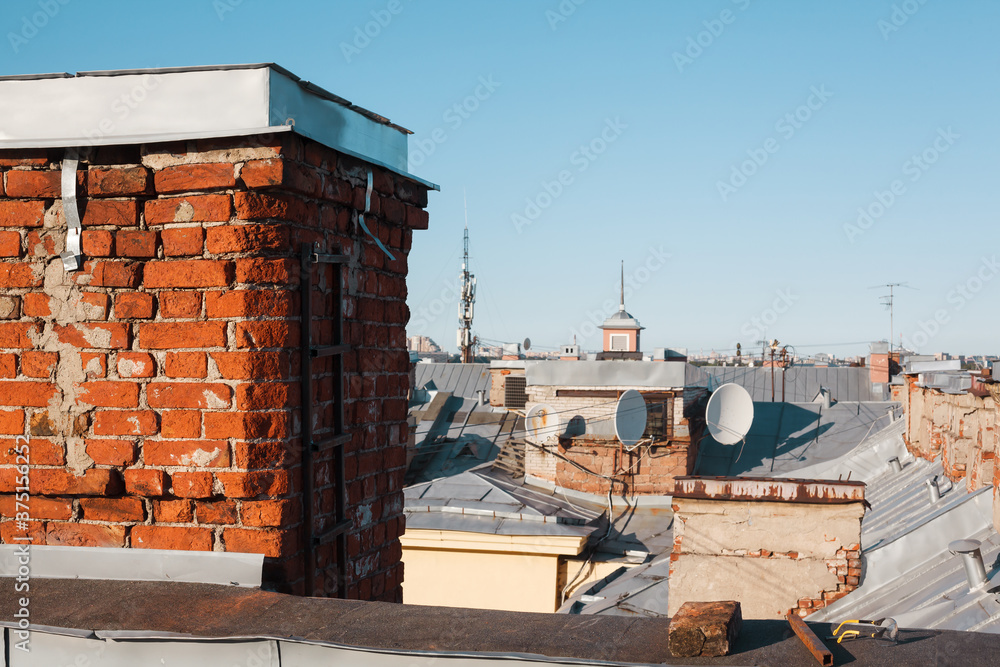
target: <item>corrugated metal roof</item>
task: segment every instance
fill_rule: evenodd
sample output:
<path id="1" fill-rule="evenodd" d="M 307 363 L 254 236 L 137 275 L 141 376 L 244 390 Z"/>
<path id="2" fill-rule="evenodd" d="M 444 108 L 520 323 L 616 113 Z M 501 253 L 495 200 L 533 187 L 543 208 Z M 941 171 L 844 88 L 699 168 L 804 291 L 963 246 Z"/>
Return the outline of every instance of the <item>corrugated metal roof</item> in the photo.
<path id="1" fill-rule="evenodd" d="M 886 402 L 855 403 L 839 402 L 826 409 L 819 403 L 754 402 L 754 421 L 747 435 L 745 444 L 723 445 L 708 436 L 701 445 L 694 473 L 703 476 L 743 476 L 764 477 L 787 476 L 802 478 L 838 479 L 801 471 L 837 460 L 854 450 L 864 439 L 873 437 L 890 424 L 888 411 L 899 404 Z"/>
<path id="2" fill-rule="evenodd" d="M 870 380 L 870 369 L 862 367 L 817 367 L 792 365 L 789 369 L 773 368 L 775 390 L 774 395 L 776 401 L 782 401 L 782 377 L 784 373 L 784 400 L 788 402 L 810 402 L 814 400 L 822 387 L 830 388 L 834 401 L 851 402 L 884 401 L 889 397 L 882 391 L 875 391 Z M 702 369 L 714 379 L 713 387 L 728 383 L 739 384 L 749 392 L 753 400 L 763 402 L 771 400 L 772 369 L 768 367 L 720 366 L 706 366 Z"/>
<path id="3" fill-rule="evenodd" d="M 489 392 L 491 384 L 489 369 L 489 364 L 418 363 L 415 367 L 415 388 L 423 388 L 428 382 L 433 381 L 436 389 L 450 392 L 456 396 L 467 398 L 478 398 L 477 392 L 481 390 Z"/>

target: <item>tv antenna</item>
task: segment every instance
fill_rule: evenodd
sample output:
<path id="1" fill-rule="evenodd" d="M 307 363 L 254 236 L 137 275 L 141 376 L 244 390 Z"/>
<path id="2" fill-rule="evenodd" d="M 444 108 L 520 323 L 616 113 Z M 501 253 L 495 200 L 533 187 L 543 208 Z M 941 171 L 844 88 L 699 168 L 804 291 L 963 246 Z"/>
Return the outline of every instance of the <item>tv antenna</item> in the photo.
<path id="1" fill-rule="evenodd" d="M 461 290 L 461 301 L 459 305 L 459 317 L 458 344 L 460 351 L 460 363 L 472 363 L 474 359 L 474 348 L 478 341 L 472 334 L 472 325 L 474 310 L 476 283 L 476 279 L 469 269 L 469 240 L 467 206 L 467 201 L 463 192 L 463 199 L 465 206 L 464 255 L 460 278 Z"/>
<path id="2" fill-rule="evenodd" d="M 885 288 L 889 288 L 889 293 L 880 297 L 880 301 L 885 308 L 890 314 L 889 357 L 892 358 L 892 353 L 894 320 L 894 288 L 899 287 L 907 287 L 905 288 L 916 290 L 905 282 L 898 282 L 878 285 L 869 287 L 869 289 Z"/>

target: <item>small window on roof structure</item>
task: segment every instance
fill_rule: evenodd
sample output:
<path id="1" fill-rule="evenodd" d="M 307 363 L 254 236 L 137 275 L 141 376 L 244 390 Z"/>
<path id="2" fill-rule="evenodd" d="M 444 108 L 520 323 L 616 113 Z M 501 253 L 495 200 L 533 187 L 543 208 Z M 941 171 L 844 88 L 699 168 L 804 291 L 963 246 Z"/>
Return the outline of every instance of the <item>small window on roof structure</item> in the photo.
<path id="1" fill-rule="evenodd" d="M 673 418 L 674 396 L 669 393 L 657 392 L 659 393 L 644 393 L 643 395 L 646 400 L 647 414 L 646 430 L 643 437 L 657 440 L 670 439 L 673 435 Z"/>
<path id="2" fill-rule="evenodd" d="M 613 351 L 629 351 L 629 343 L 627 334 L 610 334 L 611 350 Z"/>

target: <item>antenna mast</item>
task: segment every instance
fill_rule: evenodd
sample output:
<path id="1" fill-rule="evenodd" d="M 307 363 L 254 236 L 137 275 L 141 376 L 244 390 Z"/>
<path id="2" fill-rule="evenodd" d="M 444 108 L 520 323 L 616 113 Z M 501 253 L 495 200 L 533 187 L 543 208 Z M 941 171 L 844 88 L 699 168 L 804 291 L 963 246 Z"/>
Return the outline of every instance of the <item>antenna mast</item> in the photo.
<path id="1" fill-rule="evenodd" d="M 461 302 L 459 306 L 459 317 L 458 342 L 461 363 L 472 363 L 474 359 L 474 350 L 477 340 L 472 334 L 472 325 L 474 310 L 476 283 L 475 277 L 469 270 L 469 242 L 467 204 L 466 199 L 465 206 L 464 255 L 460 278 L 461 288 Z"/>
<path id="2" fill-rule="evenodd" d="M 894 306 L 894 288 L 902 286 L 909 287 L 906 283 L 889 283 L 881 285 L 873 286 L 871 289 L 878 287 L 889 287 L 889 294 L 881 296 L 881 302 L 889 311 L 890 317 L 889 355 L 892 360 L 893 343 L 894 315 L 893 304 Z M 902 343 L 900 343 L 900 350 L 902 347 Z"/>

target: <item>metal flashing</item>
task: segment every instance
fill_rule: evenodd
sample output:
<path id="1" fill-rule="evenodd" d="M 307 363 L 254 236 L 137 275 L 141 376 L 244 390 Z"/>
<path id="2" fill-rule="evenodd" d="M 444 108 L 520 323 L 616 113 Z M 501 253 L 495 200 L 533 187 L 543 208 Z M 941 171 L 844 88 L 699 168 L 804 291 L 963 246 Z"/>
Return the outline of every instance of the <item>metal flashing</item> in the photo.
<path id="1" fill-rule="evenodd" d="M 208 67 L 164 68 L 0 77 L 0 149 L 101 146 L 254 135 L 280 131 L 292 131 L 364 161 L 387 169 L 436 191 L 440 187 L 408 173 L 407 137 L 411 131 L 270 63 Z M 286 130 L 276 129 L 287 124 L 295 126 Z"/>
<path id="2" fill-rule="evenodd" d="M 226 552 L 204 552 L 146 549 L 128 549 L 97 547 L 77 547 L 40 545 L 30 547 L 32 577 L 50 579 L 95 579 L 124 581 L 174 581 L 196 583 L 230 585 L 248 588 L 260 588 L 263 555 Z M 0 545 L 0 577 L 15 577 L 18 570 L 18 545 Z"/>

